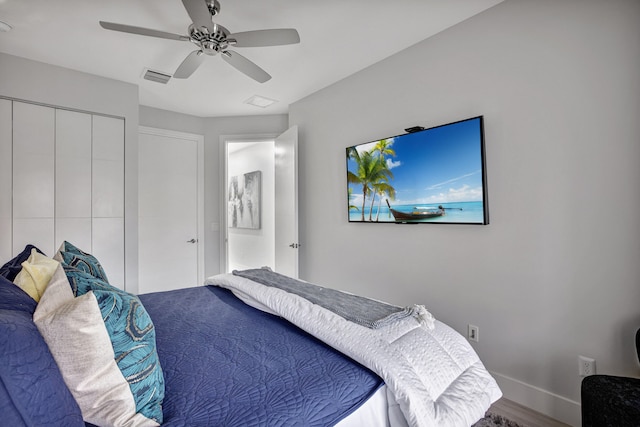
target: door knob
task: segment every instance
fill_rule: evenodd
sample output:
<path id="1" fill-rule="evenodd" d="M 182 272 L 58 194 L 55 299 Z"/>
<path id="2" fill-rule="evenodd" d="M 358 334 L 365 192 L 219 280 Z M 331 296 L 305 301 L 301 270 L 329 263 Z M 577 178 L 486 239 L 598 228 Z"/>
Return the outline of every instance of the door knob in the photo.
<path id="1" fill-rule="evenodd" d="M 196 243 L 197 241 L 196 239 L 192 238 L 192 239 L 187 241 L 187 243 Z"/>
<path id="2" fill-rule="evenodd" d="M 294 248 L 298 248 L 299 246 L 299 244 L 295 243 L 293 243 L 289 245 L 289 247 Z"/>

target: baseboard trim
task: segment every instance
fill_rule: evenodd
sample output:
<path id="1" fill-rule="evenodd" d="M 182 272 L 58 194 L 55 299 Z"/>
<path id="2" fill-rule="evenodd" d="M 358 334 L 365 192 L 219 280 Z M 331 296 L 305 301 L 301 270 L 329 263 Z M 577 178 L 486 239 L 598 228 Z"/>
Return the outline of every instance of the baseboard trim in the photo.
<path id="1" fill-rule="evenodd" d="M 580 403 L 523 382 L 495 372 L 491 372 L 502 391 L 505 398 L 552 418 L 575 427 L 581 426 L 581 408 Z"/>

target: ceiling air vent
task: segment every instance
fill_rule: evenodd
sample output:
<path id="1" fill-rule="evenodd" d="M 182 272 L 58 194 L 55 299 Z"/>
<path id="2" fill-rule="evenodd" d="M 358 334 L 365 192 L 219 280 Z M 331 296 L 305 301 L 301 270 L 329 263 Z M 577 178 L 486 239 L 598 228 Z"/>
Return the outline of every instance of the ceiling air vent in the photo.
<path id="1" fill-rule="evenodd" d="M 172 76 L 169 74 L 161 72 L 148 69 L 145 69 L 145 71 L 143 77 L 144 79 L 159 83 L 165 84 L 170 80 Z"/>

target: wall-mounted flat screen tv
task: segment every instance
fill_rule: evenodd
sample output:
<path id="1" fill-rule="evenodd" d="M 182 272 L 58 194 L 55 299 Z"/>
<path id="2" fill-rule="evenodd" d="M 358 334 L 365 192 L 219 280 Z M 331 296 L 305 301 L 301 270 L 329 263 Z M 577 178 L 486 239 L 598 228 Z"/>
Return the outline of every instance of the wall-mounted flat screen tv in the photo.
<path id="1" fill-rule="evenodd" d="M 369 223 L 407 223 L 489 224 L 486 177 L 483 117 L 480 116 L 439 126 L 351 146 L 346 149 L 348 194 L 348 222 Z"/>

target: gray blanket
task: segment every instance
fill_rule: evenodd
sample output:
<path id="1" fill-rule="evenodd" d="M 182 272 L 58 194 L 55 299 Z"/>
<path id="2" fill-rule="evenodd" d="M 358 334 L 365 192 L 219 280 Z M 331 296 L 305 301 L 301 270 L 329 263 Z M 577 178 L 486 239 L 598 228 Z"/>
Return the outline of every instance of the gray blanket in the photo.
<path id="1" fill-rule="evenodd" d="M 401 319 L 414 316 L 419 323 L 425 322 L 424 315 L 428 314 L 423 306 L 400 307 L 391 305 L 385 303 L 332 289 L 326 288 L 291 278 L 272 271 L 267 266 L 260 269 L 238 270 L 233 271 L 234 275 L 246 278 L 263 285 L 277 288 L 304 298 L 311 302 L 331 311 L 349 321 L 371 329 L 379 329 Z"/>

